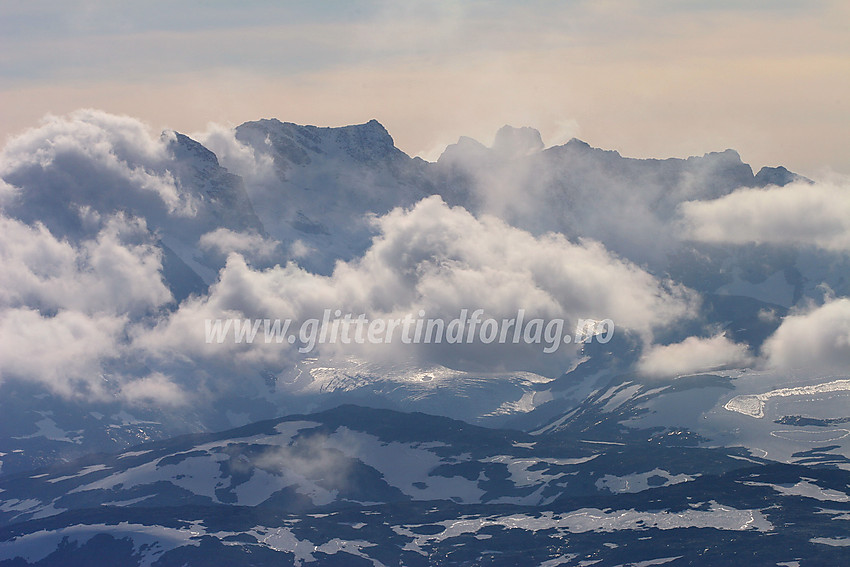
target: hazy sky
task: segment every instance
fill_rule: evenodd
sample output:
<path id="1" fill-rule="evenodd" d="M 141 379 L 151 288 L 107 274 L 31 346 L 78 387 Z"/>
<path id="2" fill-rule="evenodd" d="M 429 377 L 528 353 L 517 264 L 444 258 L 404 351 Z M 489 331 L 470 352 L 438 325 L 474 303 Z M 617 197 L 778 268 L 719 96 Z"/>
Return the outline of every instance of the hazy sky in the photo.
<path id="1" fill-rule="evenodd" d="M 733 147 L 754 167 L 780 164 L 812 176 L 829 169 L 850 174 L 850 7 L 843 1 L 557 1 L 299 2 L 150 1 L 140 2 L 0 0 L 0 139 L 37 124 L 42 115 L 89 107 L 140 117 L 156 129 L 167 127 L 188 132 L 203 130 L 209 121 L 232 125 L 264 117 L 320 125 L 343 125 L 378 118 L 407 153 L 435 159 L 444 147 L 464 134 L 488 143 L 504 123 L 537 127 L 549 146 L 575 137 L 635 157 L 684 156 Z"/>

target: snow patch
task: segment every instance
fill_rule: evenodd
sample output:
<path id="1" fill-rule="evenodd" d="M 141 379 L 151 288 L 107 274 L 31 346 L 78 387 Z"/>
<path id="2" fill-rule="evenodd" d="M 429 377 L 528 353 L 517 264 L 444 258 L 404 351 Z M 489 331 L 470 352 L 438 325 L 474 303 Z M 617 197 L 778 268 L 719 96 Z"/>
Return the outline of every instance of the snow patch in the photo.
<path id="1" fill-rule="evenodd" d="M 850 379 L 841 379 L 821 384 L 797 387 L 777 389 L 761 394 L 735 396 L 724 405 L 724 409 L 757 418 L 764 418 L 764 407 L 766 402 L 775 397 L 801 396 L 842 391 L 850 391 Z"/>
<path id="2" fill-rule="evenodd" d="M 674 475 L 662 469 L 657 468 L 651 471 L 620 476 L 607 474 L 596 481 L 595 485 L 598 490 L 607 490 L 613 493 L 635 493 L 654 488 L 671 485 L 694 480 L 697 477 L 685 474 L 680 474 Z M 660 477 L 661 483 L 650 485 L 649 480 L 654 477 Z"/>

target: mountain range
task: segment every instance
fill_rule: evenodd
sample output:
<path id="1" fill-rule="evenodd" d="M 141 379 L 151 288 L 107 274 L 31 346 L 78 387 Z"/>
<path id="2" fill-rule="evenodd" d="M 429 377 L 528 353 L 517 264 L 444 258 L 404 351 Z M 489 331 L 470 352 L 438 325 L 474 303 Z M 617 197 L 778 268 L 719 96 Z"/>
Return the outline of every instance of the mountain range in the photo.
<path id="1" fill-rule="evenodd" d="M 97 565 L 547 565 L 811 565 L 840 564 L 850 510 L 848 330 L 848 232 L 838 217 L 848 189 L 829 181 L 810 180 L 779 166 L 754 170 L 732 149 L 684 159 L 634 159 L 575 140 L 548 149 L 536 129 L 504 126 L 489 146 L 463 136 L 432 163 L 403 153 L 379 121 L 330 129 L 264 119 L 191 136 L 168 130 L 157 136 L 133 118 L 82 111 L 50 120 L 8 142 L 0 157 L 0 254 L 6 273 L 0 277 L 0 566 Z M 323 344 L 304 354 L 293 343 L 205 341 L 205 320 L 319 319 L 325 309 L 375 318 L 399 318 L 420 312 L 447 320 L 477 308 L 496 319 L 516 317 L 562 318 L 570 332 L 580 320 L 612 320 L 616 328 L 611 341 L 562 342 L 553 354 L 529 344 Z"/>

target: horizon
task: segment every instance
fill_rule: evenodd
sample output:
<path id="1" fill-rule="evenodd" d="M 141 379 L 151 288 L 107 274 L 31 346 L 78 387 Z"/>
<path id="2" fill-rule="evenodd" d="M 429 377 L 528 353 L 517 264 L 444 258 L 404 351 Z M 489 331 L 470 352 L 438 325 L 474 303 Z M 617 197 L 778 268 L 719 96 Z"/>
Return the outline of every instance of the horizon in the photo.
<path id="1" fill-rule="evenodd" d="M 300 124 L 339 126 L 379 118 L 405 153 L 431 160 L 463 134 L 487 144 L 503 123 L 536 128 L 551 147 L 575 138 L 637 158 L 685 157 L 732 147 L 755 168 L 782 165 L 809 177 L 832 173 L 850 174 L 850 97 L 850 48 L 843 24 L 849 9 L 839 2 L 783 3 L 753 1 L 738 4 L 653 2 L 638 6 L 624 2 L 516 5 L 448 2 L 395 5 L 377 1 L 348 4 L 258 3 L 237 8 L 221 3 L 148 4 L 144 5 L 71 2 L 57 8 L 43 1 L 4 6 L 0 95 L 6 102 L 0 110 L 0 139 L 5 141 L 33 126 L 47 113 L 61 115 L 87 107 L 138 118 L 155 128 L 170 128 L 187 133 L 203 131 L 211 121 L 230 127 L 265 115 Z"/>
<path id="2" fill-rule="evenodd" d="M 507 123 L 497 127 L 492 134 L 481 139 L 460 133 L 457 140 L 449 142 L 444 147 L 440 146 L 435 147 L 430 155 L 413 154 L 401 147 L 392 132 L 378 117 L 372 117 L 361 122 L 333 125 L 299 123 L 275 117 L 267 116 L 247 120 L 243 123 L 226 126 L 213 122 L 207 123 L 207 130 L 184 131 L 164 125 L 158 128 L 139 118 L 125 113 L 112 113 L 96 108 L 79 108 L 64 114 L 48 113 L 36 123 L 22 131 L 8 136 L 5 145 L 29 132 L 37 130 L 52 119 L 66 120 L 78 113 L 102 113 L 139 122 L 153 135 L 173 132 L 184 135 L 206 147 L 205 140 L 221 128 L 234 130 L 241 125 L 266 120 L 276 120 L 281 123 L 301 127 L 333 130 L 351 127 L 364 126 L 371 122 L 376 122 L 387 131 L 395 147 L 411 158 L 419 158 L 429 163 L 436 163 L 441 156 L 450 146 L 455 145 L 462 139 L 467 138 L 479 143 L 492 150 L 497 132 L 504 128 L 520 129 L 529 128 L 540 134 L 539 130 L 533 126 L 512 124 Z M 773 163 L 757 164 L 750 161 L 736 147 L 710 148 L 692 153 L 672 156 L 642 156 L 630 155 L 617 148 L 594 144 L 579 135 L 551 144 L 541 135 L 543 146 L 536 153 L 567 145 L 573 142 L 584 144 L 591 149 L 615 153 L 624 159 L 643 160 L 684 160 L 732 151 L 737 154 L 742 163 L 750 166 L 754 173 L 764 168 L 773 168 L 784 167 L 793 173 L 802 174 L 783 163 Z M 814 177 L 831 177 L 844 174 L 831 170 L 822 170 Z M 207 149 L 215 153 L 211 148 Z"/>

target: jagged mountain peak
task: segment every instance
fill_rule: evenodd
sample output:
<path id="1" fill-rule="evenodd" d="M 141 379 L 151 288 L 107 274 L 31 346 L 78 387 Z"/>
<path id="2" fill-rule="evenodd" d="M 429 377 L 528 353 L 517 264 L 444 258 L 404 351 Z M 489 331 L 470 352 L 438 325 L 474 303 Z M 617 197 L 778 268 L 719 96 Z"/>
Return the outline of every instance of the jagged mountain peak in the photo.
<path id="1" fill-rule="evenodd" d="M 559 146 L 555 146 L 547 150 L 547 152 L 554 152 L 563 155 L 586 156 L 602 156 L 615 159 L 629 159 L 624 157 L 616 150 L 609 150 L 593 146 L 585 141 L 574 137 L 564 144 Z"/>
<path id="2" fill-rule="evenodd" d="M 373 118 L 366 123 L 337 127 L 319 127 L 311 125 L 300 125 L 275 119 L 262 119 L 244 123 L 236 128 L 236 136 L 240 141 L 256 148 L 265 146 L 271 148 L 273 153 L 296 165 L 308 165 L 311 161 L 311 155 L 331 153 L 342 151 L 355 160 L 361 162 L 408 157 L 395 146 L 393 138 L 382 124 Z"/>
<path id="3" fill-rule="evenodd" d="M 573 137 L 564 145 L 574 148 L 593 149 L 588 143 L 580 139 Z"/>
<path id="4" fill-rule="evenodd" d="M 385 127 L 373 118 L 368 123 L 342 127 L 336 130 L 336 140 L 339 145 L 347 150 L 350 155 L 359 161 L 368 161 L 372 159 L 389 158 L 403 156 L 408 157 L 402 151 L 395 147 L 394 140 Z"/>
<path id="5" fill-rule="evenodd" d="M 738 151 L 730 148 L 720 151 L 707 152 L 701 156 L 688 156 L 687 161 L 701 160 L 714 162 L 735 163 L 743 163 L 742 159 Z"/>
<path id="6" fill-rule="evenodd" d="M 503 156 L 510 157 L 518 157 L 535 153 L 543 149 L 544 145 L 539 131 L 530 127 L 523 127 L 517 128 L 509 125 L 505 125 L 497 131 L 492 149 L 497 153 Z"/>
<path id="7" fill-rule="evenodd" d="M 186 135 L 176 131 L 163 131 L 162 137 L 169 140 L 168 145 L 169 149 L 176 160 L 190 162 L 202 168 L 216 168 L 220 166 L 217 156 L 202 144 Z"/>
<path id="8" fill-rule="evenodd" d="M 773 167 L 766 166 L 761 168 L 755 176 L 754 181 L 755 186 L 762 187 L 770 185 L 783 186 L 793 182 L 801 181 L 806 183 L 813 184 L 813 181 L 805 177 L 790 171 L 783 166 Z"/>
<path id="9" fill-rule="evenodd" d="M 460 136 L 457 143 L 448 146 L 438 159 L 438 163 L 447 164 L 462 162 L 499 159 L 511 159 L 531 155 L 543 150 L 544 146 L 540 132 L 530 127 L 515 127 L 506 125 L 498 130 L 493 143 L 489 148 L 477 140 L 467 136 Z"/>
<path id="10" fill-rule="evenodd" d="M 461 136 L 456 144 L 449 144 L 438 159 L 437 163 L 444 164 L 448 164 L 460 161 L 478 160 L 482 159 L 488 155 L 490 151 L 486 146 L 471 137 Z"/>

